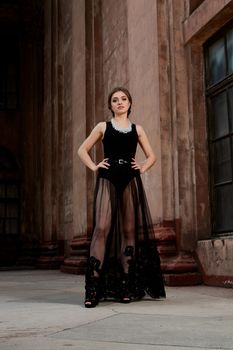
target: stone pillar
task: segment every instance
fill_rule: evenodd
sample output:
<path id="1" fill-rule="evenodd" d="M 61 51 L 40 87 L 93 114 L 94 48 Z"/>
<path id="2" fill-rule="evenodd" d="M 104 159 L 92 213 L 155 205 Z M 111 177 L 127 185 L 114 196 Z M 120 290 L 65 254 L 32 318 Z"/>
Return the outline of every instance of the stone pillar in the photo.
<path id="1" fill-rule="evenodd" d="M 20 253 L 18 265 L 30 265 L 34 264 L 38 255 L 38 243 L 42 229 L 41 222 L 42 205 L 41 186 L 41 174 L 42 172 L 40 158 L 41 141 L 43 108 L 43 15 L 43 4 L 37 5 L 33 3 L 20 7 L 21 28 L 20 65 L 20 110 L 21 114 L 20 123 L 20 133 L 21 145 L 19 150 L 21 167 L 21 233 L 20 238 L 21 242 Z"/>
<path id="2" fill-rule="evenodd" d="M 146 132 L 153 149 L 156 155 L 157 160 L 155 166 L 143 175 L 142 177 L 148 200 L 152 216 L 153 223 L 157 224 L 162 221 L 163 213 L 162 185 L 161 170 L 161 145 L 160 124 L 159 101 L 159 86 L 158 43 L 157 20 L 157 8 L 156 1 L 152 0 L 143 1 L 143 8 L 141 0 L 127 0 L 128 10 L 128 53 L 129 87 L 133 97 L 132 119 L 138 124 L 142 125 Z M 146 157 L 143 154 L 143 159 Z"/>
<path id="3" fill-rule="evenodd" d="M 166 1 L 157 3 L 158 19 L 158 48 L 159 58 L 158 62 L 159 70 L 159 80 L 161 135 L 162 203 L 163 212 L 162 221 L 163 226 L 171 225 L 173 233 L 173 240 L 170 240 L 171 245 L 165 245 L 162 255 L 162 263 L 165 274 L 166 283 L 170 285 L 180 285 L 201 283 L 202 279 L 193 255 L 196 241 L 195 210 L 195 187 L 194 154 L 193 127 L 192 114 L 189 113 L 189 106 L 187 70 L 186 62 L 188 54 L 183 44 L 182 31 L 182 24 L 186 14 L 183 1 L 175 1 L 168 0 Z M 165 230 L 163 240 L 168 243 L 170 237 Z"/>
<path id="4" fill-rule="evenodd" d="M 85 166 L 81 162 L 77 154 L 78 148 L 89 132 L 89 125 L 92 124 L 89 118 L 90 114 L 93 115 L 92 110 L 93 99 L 92 98 L 93 88 L 91 87 L 93 76 L 89 77 L 89 91 L 87 91 L 86 78 L 86 64 L 91 62 L 90 54 L 93 54 L 87 50 L 87 54 L 88 58 L 86 60 L 86 46 L 87 34 L 92 33 L 92 14 L 88 18 L 90 27 L 85 24 L 85 12 L 90 4 L 90 1 L 78 0 L 69 1 L 69 10 L 70 18 L 66 20 L 67 26 L 69 22 L 69 38 L 64 41 L 64 45 L 67 46 L 65 54 L 66 58 L 64 63 L 67 70 L 65 76 L 69 76 L 69 86 L 66 85 L 66 96 L 63 101 L 68 108 L 63 111 L 66 118 L 64 122 L 66 139 L 65 144 L 69 146 L 70 151 L 66 150 L 66 161 L 68 167 L 64 174 L 64 180 L 66 196 L 65 221 L 64 229 L 67 242 L 67 256 L 61 268 L 62 272 L 79 273 L 84 273 L 87 259 L 87 254 L 89 245 L 88 236 L 90 222 L 89 218 L 90 214 L 89 192 L 93 181 Z M 88 66 L 87 74 L 91 74 L 91 70 L 92 66 Z M 67 34 L 68 28 L 64 28 Z M 68 173 L 68 178 L 65 177 Z"/>
<path id="5" fill-rule="evenodd" d="M 40 255 L 37 262 L 37 267 L 42 268 L 58 268 L 64 259 L 64 239 L 59 231 L 62 226 L 61 208 L 63 200 L 62 195 L 62 170 L 61 166 L 63 158 L 62 147 L 63 143 L 62 132 L 62 103 L 63 99 L 62 92 L 62 60 L 60 48 L 63 43 L 59 27 L 60 4 L 59 0 L 53 1 L 45 1 L 45 8 L 44 59 L 44 111 L 42 121 L 42 131 L 41 154 L 43 184 L 42 193 L 42 206 L 43 210 L 42 219 L 42 229 L 40 241 Z"/>
<path id="6" fill-rule="evenodd" d="M 117 1 L 111 0 L 102 0 L 102 17 L 103 45 L 102 49 L 103 53 L 103 83 L 102 90 L 104 105 L 104 115 L 102 116 L 102 120 L 106 120 L 111 119 L 112 115 L 108 108 L 107 103 L 108 95 L 113 88 L 117 86 L 129 86 L 128 57 L 128 41 L 127 18 L 127 0 L 121 0 Z"/>
<path id="7" fill-rule="evenodd" d="M 80 43 L 83 43 L 83 36 L 79 43 L 79 48 L 77 45 L 77 51 L 81 60 L 78 61 L 83 72 L 86 71 L 86 77 L 79 74 L 79 81 L 76 82 L 76 91 L 80 91 L 81 87 L 86 87 L 86 110 L 82 112 L 79 106 L 80 115 L 77 118 L 79 130 L 77 142 L 73 149 L 77 149 L 83 140 L 98 122 L 108 119 L 110 113 L 107 107 L 107 97 L 110 90 L 117 85 L 127 85 L 128 74 L 126 74 L 128 68 L 127 59 L 127 30 L 126 1 L 119 2 L 102 0 L 86 0 L 82 11 L 80 7 L 81 3 L 75 5 L 78 18 L 75 23 L 75 35 L 77 38 L 77 32 L 85 34 L 85 45 L 81 47 Z M 86 169 L 76 157 L 74 160 L 77 164 L 77 170 L 78 182 L 76 185 L 78 190 L 77 195 L 79 198 L 77 202 L 77 208 L 80 212 L 80 218 L 77 214 L 77 229 L 74 233 L 74 237 L 71 242 L 70 256 L 65 261 L 61 269 L 66 272 L 79 273 L 83 273 L 85 269 L 92 230 L 93 199 L 95 180 L 95 176 L 90 170 Z M 92 158 L 97 161 L 104 156 L 100 142 L 92 151 Z M 83 195 L 82 206 L 80 209 L 80 194 Z M 116 10 L 117 16 L 112 16 L 112 11 Z M 120 31 L 115 31 L 118 26 L 122 28 Z M 83 81 L 80 80 L 80 76 L 82 76 Z M 82 32 L 85 26 L 85 33 Z M 80 12 L 82 19 L 80 22 Z M 80 228 L 80 223 L 84 224 Z M 86 56 L 83 55 L 85 50 Z"/>

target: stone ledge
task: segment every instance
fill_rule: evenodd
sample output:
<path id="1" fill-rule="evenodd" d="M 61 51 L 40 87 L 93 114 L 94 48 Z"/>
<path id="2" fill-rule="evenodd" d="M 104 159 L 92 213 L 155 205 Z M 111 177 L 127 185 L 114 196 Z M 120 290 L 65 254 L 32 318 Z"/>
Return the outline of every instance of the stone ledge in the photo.
<path id="1" fill-rule="evenodd" d="M 201 274 L 198 272 L 195 272 L 191 273 L 185 273 L 177 274 L 173 273 L 169 274 L 164 274 L 164 276 L 165 284 L 168 286 L 186 286 L 202 284 L 203 282 Z"/>
<path id="2" fill-rule="evenodd" d="M 184 22 L 183 26 L 184 38 L 184 43 L 186 44 L 195 39 L 200 41 L 200 44 L 207 40 L 211 36 L 215 33 L 218 28 L 224 25 L 228 21 L 232 18 L 233 10 L 233 4 L 231 0 L 205 0 Z"/>

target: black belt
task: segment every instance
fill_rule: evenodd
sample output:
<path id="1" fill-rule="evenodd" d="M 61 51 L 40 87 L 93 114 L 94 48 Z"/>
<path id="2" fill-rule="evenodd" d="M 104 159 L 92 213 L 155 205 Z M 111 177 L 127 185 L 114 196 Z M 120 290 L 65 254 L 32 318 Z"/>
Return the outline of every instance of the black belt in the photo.
<path id="1" fill-rule="evenodd" d="M 119 158 L 121 159 L 108 159 L 109 164 L 112 164 L 110 163 L 115 164 L 123 165 L 126 164 L 130 164 L 130 161 L 123 159 Z"/>

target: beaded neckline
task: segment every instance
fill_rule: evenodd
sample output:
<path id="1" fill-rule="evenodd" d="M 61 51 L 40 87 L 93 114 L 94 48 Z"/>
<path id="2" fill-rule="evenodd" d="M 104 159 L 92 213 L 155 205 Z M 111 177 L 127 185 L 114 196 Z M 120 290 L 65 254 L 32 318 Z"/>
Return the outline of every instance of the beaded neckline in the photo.
<path id="1" fill-rule="evenodd" d="M 116 124 L 113 118 L 111 120 L 112 127 L 117 131 L 123 133 L 128 133 L 132 131 L 132 124 L 129 120 L 129 126 L 125 128 L 121 128 L 118 126 Z"/>

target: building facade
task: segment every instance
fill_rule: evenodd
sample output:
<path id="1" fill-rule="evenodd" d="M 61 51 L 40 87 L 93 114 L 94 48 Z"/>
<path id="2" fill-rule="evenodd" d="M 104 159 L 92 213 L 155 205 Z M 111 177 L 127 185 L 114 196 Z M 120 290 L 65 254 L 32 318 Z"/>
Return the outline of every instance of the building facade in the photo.
<path id="1" fill-rule="evenodd" d="M 108 92 L 115 86 L 126 86 L 133 95 L 132 120 L 144 126 L 157 157 L 157 163 L 150 171 L 142 176 L 150 207 L 166 282 L 171 285 L 179 285 L 203 283 L 228 287 L 233 287 L 233 42 L 233 0 L 43 0 L 13 0 L 0 2 L 0 22 L 2 47 L 0 78 L 0 266 L 34 265 L 40 268 L 60 268 L 63 272 L 84 273 L 92 227 L 92 198 L 96 176 L 83 166 L 77 156 L 77 149 L 97 122 L 109 119 L 110 115 L 107 105 Z M 92 156 L 97 162 L 102 156 L 102 148 L 99 144 L 92 152 Z M 139 151 L 138 159 L 144 157 Z"/>

